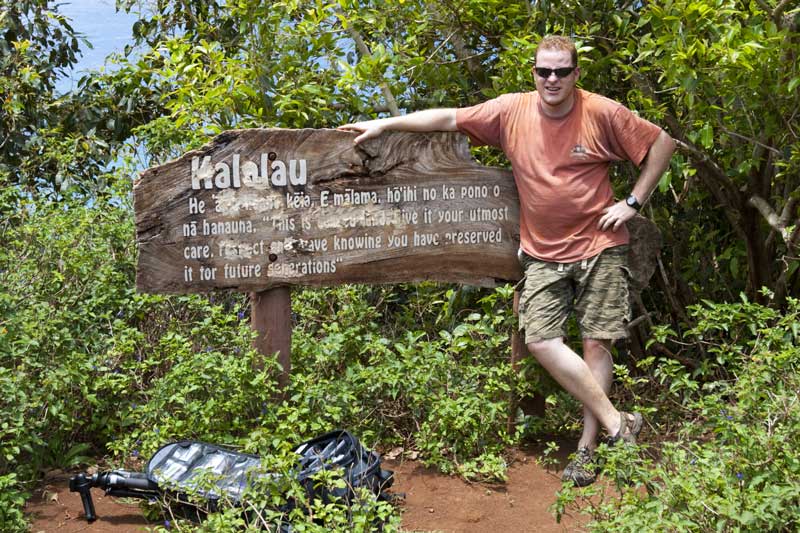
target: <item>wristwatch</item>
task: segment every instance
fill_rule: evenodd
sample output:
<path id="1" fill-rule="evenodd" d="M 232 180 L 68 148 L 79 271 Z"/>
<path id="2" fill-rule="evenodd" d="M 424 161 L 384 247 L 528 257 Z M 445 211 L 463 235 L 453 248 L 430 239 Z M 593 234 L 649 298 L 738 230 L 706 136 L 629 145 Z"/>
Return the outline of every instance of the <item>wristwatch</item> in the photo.
<path id="1" fill-rule="evenodd" d="M 626 198 L 626 204 L 637 211 L 639 211 L 642 207 L 635 195 L 631 194 Z"/>

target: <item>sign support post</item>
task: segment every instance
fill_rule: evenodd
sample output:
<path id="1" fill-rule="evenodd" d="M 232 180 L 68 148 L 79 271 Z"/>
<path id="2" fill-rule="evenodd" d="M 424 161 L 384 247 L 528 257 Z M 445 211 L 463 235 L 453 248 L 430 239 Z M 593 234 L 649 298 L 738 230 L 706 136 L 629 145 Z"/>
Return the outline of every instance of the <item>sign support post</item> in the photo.
<path id="1" fill-rule="evenodd" d="M 252 293 L 251 314 L 251 327 L 258 334 L 254 342 L 254 348 L 265 357 L 275 356 L 282 369 L 278 379 L 279 386 L 282 391 L 288 386 L 291 372 L 291 339 L 292 335 L 291 304 L 291 295 L 289 286 L 283 286 Z"/>
<path id="2" fill-rule="evenodd" d="M 531 397 L 519 397 L 513 388 L 509 394 L 509 410 L 506 429 L 509 435 L 513 434 L 518 412 L 521 410 L 523 415 L 528 416 L 532 416 L 543 417 L 545 413 L 545 407 L 544 396 L 537 392 Z M 524 335 L 520 335 L 520 328 L 516 326 L 511 336 L 511 356 L 510 363 L 515 374 L 518 374 L 522 365 L 523 359 L 530 355 L 525 342 Z M 515 290 L 513 298 L 513 313 L 516 318 L 519 314 L 519 309 L 520 291 Z"/>

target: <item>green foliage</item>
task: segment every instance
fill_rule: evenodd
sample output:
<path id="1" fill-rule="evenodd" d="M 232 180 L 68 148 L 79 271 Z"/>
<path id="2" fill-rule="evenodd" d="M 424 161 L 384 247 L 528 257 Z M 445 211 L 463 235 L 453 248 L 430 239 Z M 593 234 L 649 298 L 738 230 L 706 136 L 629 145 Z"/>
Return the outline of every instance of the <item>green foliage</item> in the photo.
<path id="1" fill-rule="evenodd" d="M 382 315 L 384 327 L 392 327 L 394 322 L 404 323 L 408 312 L 417 313 L 419 292 L 405 295 L 386 289 L 376 290 L 383 313 L 364 299 L 365 289 L 356 287 L 343 287 L 324 291 L 306 292 L 295 305 L 302 326 L 295 330 L 294 353 L 298 367 L 316 371 L 308 382 L 297 382 L 302 388 L 295 397 L 329 399 L 318 406 L 319 416 L 332 417 L 332 424 L 364 427 L 361 433 L 368 440 L 414 442 L 425 461 L 447 471 L 459 472 L 464 475 L 491 478 L 504 477 L 504 467 L 498 455 L 509 441 L 505 431 L 511 375 L 508 359 L 508 334 L 509 310 L 497 293 L 490 293 L 477 302 L 491 312 L 469 314 L 451 330 L 439 330 L 434 323 L 443 317 L 432 312 L 426 318 L 432 330 L 399 331 L 394 338 L 381 335 L 380 324 L 372 320 Z M 305 307 L 321 297 L 329 303 L 325 323 L 314 324 L 319 316 L 318 308 Z M 418 288 L 429 303 L 432 296 L 448 294 L 451 290 L 433 285 Z M 409 298 L 402 308 L 397 305 L 400 298 Z M 365 399 L 371 407 L 363 413 Z M 400 313 L 392 317 L 392 308 Z M 453 312 L 451 306 L 442 311 Z"/>
<path id="2" fill-rule="evenodd" d="M 131 109 L 121 112 L 114 95 L 108 95 L 105 85 L 98 84 L 89 76 L 78 81 L 79 92 L 56 94 L 56 80 L 76 63 L 80 53 L 80 43 L 85 41 L 74 30 L 67 19 L 59 13 L 57 4 L 43 0 L 1 0 L 0 5 L 0 135 L 0 169 L 4 182 L 22 186 L 31 194 L 57 198 L 63 195 L 108 196 L 116 177 L 109 169 L 120 143 L 130 135 Z M 151 114 L 139 112 L 135 119 L 140 120 Z"/>
<path id="3" fill-rule="evenodd" d="M 30 495 L 20 490 L 16 473 L 10 473 L 8 474 L 0 474 L 0 522 L 3 526 L 3 531 L 10 533 L 24 532 L 28 531 L 28 526 L 22 511 L 26 498 Z"/>
<path id="4" fill-rule="evenodd" d="M 25 375 L 4 367 L 0 366 L 0 413 L 2 417 L 0 424 L 0 524 L 4 525 L 4 531 L 14 532 L 19 531 L 27 531 L 26 523 L 23 516 L 22 509 L 25 500 L 28 496 L 20 485 L 17 473 L 11 471 L 21 452 L 21 446 L 25 441 L 25 433 L 27 429 L 25 422 L 25 411 L 29 404 L 25 393 L 18 384 L 18 380 Z M 7 336 L 7 330 L 0 325 L 0 340 Z"/>
<path id="5" fill-rule="evenodd" d="M 3 228 L 0 256 L 0 314 L 3 318 L 0 348 L 4 384 L 7 377 L 15 382 L 12 394 L 3 394 L 4 409 L 13 428 L 14 457 L 23 451 L 31 457 L 23 464 L 34 470 L 48 457 L 65 459 L 68 463 L 85 451 L 74 447 L 74 443 L 86 441 L 79 436 L 86 427 L 97 392 L 93 389 L 94 367 L 102 361 L 102 346 L 107 336 L 107 328 L 120 302 L 129 292 L 132 267 L 126 253 L 131 226 L 123 222 L 127 217 L 118 209 L 66 209 L 61 205 L 43 203 L 36 205 L 27 200 L 19 199 L 20 224 Z"/>
<path id="6" fill-rule="evenodd" d="M 675 373 L 673 361 L 658 361 L 656 373 L 665 367 L 673 369 L 660 375 L 670 386 L 667 391 L 668 398 L 678 398 L 685 411 L 680 416 L 687 421 L 681 427 L 677 439 L 661 446 L 659 461 L 640 455 L 635 448 L 605 450 L 605 475 L 616 481 L 617 496 L 604 496 L 602 487 L 586 490 L 564 489 L 556 509 L 560 512 L 583 498 L 597 497 L 590 506 L 593 531 L 634 531 L 646 529 L 653 524 L 670 531 L 795 531 L 800 523 L 800 463 L 796 451 L 800 443 L 800 412 L 797 393 L 800 382 L 798 335 L 800 301 L 790 298 L 785 314 L 748 301 L 730 304 L 706 303 L 691 310 L 699 325 L 685 335 L 708 346 L 709 366 L 694 373 Z"/>
<path id="7" fill-rule="evenodd" d="M 4 139 L 0 146 L 0 170 L 16 175 L 19 167 L 26 164 L 26 160 L 39 146 L 38 128 L 47 126 L 51 109 L 58 106 L 54 93 L 55 83 L 58 75 L 75 62 L 79 50 L 77 37 L 66 19 L 50 9 L 45 0 L 29 0 L 15 1 L 3 0 L 0 4 L 0 77 L 0 129 Z M 36 175 L 29 175 L 27 179 L 34 179 Z"/>
<path id="8" fill-rule="evenodd" d="M 683 143 L 683 168 L 674 168 L 665 183 L 675 191 L 682 189 L 677 231 L 684 231 L 693 238 L 682 246 L 687 252 L 682 259 L 676 258 L 690 283 L 702 283 L 697 274 L 708 277 L 708 282 L 731 290 L 728 299 L 745 288 L 751 298 L 758 298 L 757 290 L 766 285 L 776 294 L 775 303 L 782 305 L 785 295 L 797 290 L 796 261 L 797 235 L 792 236 L 791 227 L 797 225 L 798 167 L 797 149 L 798 139 L 790 123 L 800 101 L 797 91 L 789 89 L 799 74 L 797 60 L 800 43 L 796 13 L 783 13 L 786 4 L 771 1 L 754 3 L 677 1 L 664 4 L 651 4 L 640 14 L 637 39 L 629 41 L 624 58 L 632 62 L 626 70 L 634 83 L 630 95 L 643 109 L 668 123 L 672 135 Z M 696 292 L 708 297 L 707 284 L 697 286 Z M 724 210 L 709 214 L 711 203 Z"/>
<path id="9" fill-rule="evenodd" d="M 118 303 L 130 292 L 131 259 L 123 259 L 131 229 L 114 209 L 65 209 L 63 205 L 33 202 L 9 189 L 3 193 L 4 206 L 18 208 L 0 227 L 0 343 L 0 476 L 3 480 L 3 511 L 12 525 L 28 481 L 44 468 L 73 466 L 85 460 L 92 437 L 87 432 L 97 428 L 113 409 L 113 397 L 103 396 L 93 386 L 93 366 L 101 357 L 109 320 L 117 310 Z"/>
<path id="10" fill-rule="evenodd" d="M 99 368 L 100 372 L 111 372 L 102 387 L 125 399 L 118 404 L 115 418 L 104 423 L 109 437 L 115 439 L 106 446 L 114 453 L 148 457 L 164 442 L 182 439 L 190 435 L 197 438 L 233 442 L 240 435 L 247 432 L 260 411 L 276 394 L 277 364 L 270 360 L 261 368 L 256 368 L 262 358 L 250 347 L 251 335 L 248 323 L 240 319 L 241 311 L 230 307 L 241 305 L 240 301 L 228 298 L 220 303 L 197 297 L 167 299 L 160 297 L 135 296 L 128 304 L 134 321 L 117 318 L 106 356 L 110 366 Z M 146 320 L 149 326 L 143 329 L 140 320 Z M 175 316 L 176 305 L 181 312 Z"/>
<path id="11" fill-rule="evenodd" d="M 494 291 L 429 284 L 369 288 L 358 286 L 296 291 L 292 381 L 286 391 L 277 390 L 278 364 L 253 352 L 247 299 L 243 295 L 163 296 L 134 293 L 134 249 L 128 244 L 134 226 L 129 207 L 115 203 L 91 205 L 35 200 L 11 191 L 3 191 L 4 205 L 9 207 L 0 248 L 0 413 L 0 476 L 9 484 L 8 501 L 15 502 L 41 471 L 55 467 L 72 468 L 108 452 L 113 462 L 136 464 L 166 442 L 187 437 L 237 446 L 267 456 L 284 453 L 296 443 L 337 426 L 353 430 L 370 446 L 404 446 L 407 452 L 438 468 L 482 481 L 505 478 L 504 448 L 514 441 L 506 432 L 509 393 L 516 383 L 508 361 L 509 333 L 514 321 L 508 305 L 509 286 Z M 331 529 L 367 528 L 375 516 L 397 520 L 386 505 L 366 502 L 358 510 L 345 515 L 340 507 L 305 503 Z"/>

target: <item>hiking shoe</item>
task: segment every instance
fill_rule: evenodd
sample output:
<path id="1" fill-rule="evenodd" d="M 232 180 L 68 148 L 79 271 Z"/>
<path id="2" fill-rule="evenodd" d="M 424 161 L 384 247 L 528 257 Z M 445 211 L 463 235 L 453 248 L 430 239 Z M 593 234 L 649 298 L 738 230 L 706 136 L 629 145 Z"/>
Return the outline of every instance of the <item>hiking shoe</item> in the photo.
<path id="1" fill-rule="evenodd" d="M 581 447 L 575 453 L 572 459 L 566 467 L 561 477 L 562 481 L 572 481 L 576 487 L 583 487 L 594 483 L 596 479 L 596 465 L 595 465 L 592 451 L 587 447 Z"/>
<path id="2" fill-rule="evenodd" d="M 618 432 L 610 440 L 610 444 L 614 445 L 620 441 L 623 441 L 630 444 L 636 444 L 636 439 L 640 432 L 643 426 L 643 416 L 639 413 L 628 413 L 620 411 L 620 427 Z"/>

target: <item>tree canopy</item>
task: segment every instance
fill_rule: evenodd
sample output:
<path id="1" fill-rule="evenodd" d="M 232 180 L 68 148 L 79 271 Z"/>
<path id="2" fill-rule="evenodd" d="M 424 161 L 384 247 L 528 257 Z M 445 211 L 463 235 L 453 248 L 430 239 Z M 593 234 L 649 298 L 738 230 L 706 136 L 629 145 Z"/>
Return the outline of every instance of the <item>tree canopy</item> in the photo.
<path id="1" fill-rule="evenodd" d="M 678 1 L 654 4 L 603 1 L 538 3 L 473 0 L 458 3 L 406 1 L 273 2 L 204 0 L 190 3 L 151 2 L 134 25 L 135 41 L 113 60 L 115 69 L 84 78 L 75 92 L 58 98 L 53 92 L 55 76 L 74 61 L 80 44 L 68 22 L 43 0 L 27 0 L 4 9 L 3 102 L 3 164 L 12 181 L 42 190 L 70 180 L 88 190 L 96 189 L 97 178 L 116 158 L 123 143 L 147 165 L 168 159 L 226 129 L 257 126 L 330 127 L 358 118 L 444 106 L 467 106 L 504 93 L 532 89 L 530 67 L 538 38 L 550 32 L 573 36 L 580 48 L 583 87 L 619 100 L 665 128 L 680 144 L 680 152 L 661 185 L 662 196 L 649 211 L 667 234 L 666 252 L 673 319 L 681 319 L 680 308 L 702 297 L 730 297 L 742 289 L 759 299 L 762 286 L 771 290 L 778 305 L 797 288 L 798 200 L 800 193 L 796 115 L 798 107 L 798 13 L 788 2 Z M 621 167 L 614 178 L 622 193 L 636 177 L 634 169 Z M 489 164 L 503 160 L 496 153 L 482 149 L 475 154 Z M 120 9 L 136 9 L 141 3 L 128 0 L 119 4 Z"/>

